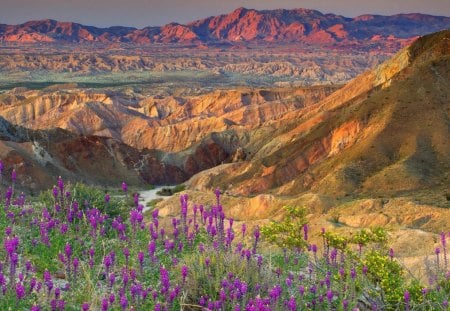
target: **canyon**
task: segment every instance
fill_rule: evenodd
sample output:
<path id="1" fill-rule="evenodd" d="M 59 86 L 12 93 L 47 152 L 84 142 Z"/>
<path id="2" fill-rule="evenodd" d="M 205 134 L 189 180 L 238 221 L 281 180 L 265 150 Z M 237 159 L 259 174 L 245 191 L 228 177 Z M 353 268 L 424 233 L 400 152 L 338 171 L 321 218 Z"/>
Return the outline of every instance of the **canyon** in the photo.
<path id="1" fill-rule="evenodd" d="M 383 226 L 391 230 L 391 237 L 406 265 L 413 266 L 426 253 L 432 253 L 437 233 L 448 229 L 450 200 L 449 186 L 450 160 L 450 29 L 450 18 L 415 14 L 387 16 L 367 15 L 351 18 L 306 9 L 263 11 L 240 8 L 229 14 L 211 17 L 184 25 L 176 24 L 140 29 L 121 27 L 100 28 L 50 20 L 29 22 L 19 25 L 0 25 L 0 156 L 6 169 L 2 174 L 2 183 L 9 183 L 12 167 L 19 174 L 16 188 L 34 195 L 52 186 L 58 176 L 73 182 L 83 182 L 105 188 L 115 187 L 125 180 L 131 187 L 185 183 L 192 201 L 213 202 L 215 188 L 222 190 L 226 214 L 253 227 L 283 217 L 282 206 L 304 206 L 308 212 L 308 221 L 316 228 L 325 227 L 348 235 L 360 228 Z M 178 211 L 177 197 L 157 204 L 162 216 L 174 216 Z"/>

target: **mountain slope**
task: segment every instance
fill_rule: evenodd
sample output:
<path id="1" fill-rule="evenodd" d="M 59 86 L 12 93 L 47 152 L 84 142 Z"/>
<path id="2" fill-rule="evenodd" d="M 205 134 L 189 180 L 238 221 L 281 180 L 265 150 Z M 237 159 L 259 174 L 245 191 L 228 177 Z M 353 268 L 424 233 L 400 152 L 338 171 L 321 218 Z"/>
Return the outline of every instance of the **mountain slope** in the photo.
<path id="1" fill-rule="evenodd" d="M 401 14 L 389 16 L 371 15 L 364 15 L 353 18 L 349 18 L 332 14 L 323 14 L 319 11 L 304 9 L 282 10 L 257 10 L 240 8 L 228 14 L 211 17 L 184 25 L 173 23 L 160 27 L 148 27 L 141 29 L 120 26 L 105 28 L 101 28 L 66 22 L 60 22 L 53 20 L 30 21 L 19 25 L 0 25 L 0 41 L 13 42 L 126 42 L 147 44 L 152 43 L 167 43 L 200 44 L 242 42 L 299 42 L 308 44 L 327 45 L 349 45 L 356 46 L 363 43 L 364 48 L 375 49 L 381 46 L 395 48 L 417 36 L 443 29 L 450 28 L 450 17 L 442 17 L 420 14 Z"/>
<path id="2" fill-rule="evenodd" d="M 379 67 L 355 79 L 307 112 L 300 111 L 274 125 L 267 136 L 256 136 L 245 148 L 256 151 L 250 161 L 229 165 L 199 174 L 191 180 L 191 186 L 199 188 L 220 186 L 234 193 L 251 194 L 272 191 L 281 194 L 296 194 L 311 190 L 315 192 L 337 196 L 342 196 L 354 193 L 388 194 L 432 188 L 443 188 L 449 184 L 450 162 L 450 67 L 450 31 L 444 31 L 419 39 L 413 44 Z"/>

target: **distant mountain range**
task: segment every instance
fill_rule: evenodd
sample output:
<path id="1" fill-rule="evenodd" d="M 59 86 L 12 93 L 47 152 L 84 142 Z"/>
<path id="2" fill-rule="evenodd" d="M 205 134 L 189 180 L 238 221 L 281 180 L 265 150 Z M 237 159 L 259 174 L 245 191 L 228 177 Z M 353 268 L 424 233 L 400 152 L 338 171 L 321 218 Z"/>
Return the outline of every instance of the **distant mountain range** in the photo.
<path id="1" fill-rule="evenodd" d="M 188 44 L 212 44 L 244 42 L 255 43 L 261 42 L 286 43 L 291 42 L 318 45 L 337 45 L 358 44 L 362 42 L 369 43 L 400 41 L 408 42 L 412 39 L 428 33 L 450 28 L 450 17 L 434 16 L 415 13 L 388 16 L 374 15 L 363 15 L 353 18 L 349 18 L 333 14 L 324 14 L 315 10 L 303 9 L 283 10 L 259 10 L 239 8 L 229 14 L 210 17 L 184 25 L 175 23 L 171 23 L 161 27 L 146 27 L 142 29 L 118 26 L 106 28 L 101 28 L 70 22 L 62 22 L 51 20 L 30 21 L 19 25 L 10 25 L 0 24 L 0 41 L 9 42 L 37 43 L 42 42 L 59 42 L 63 43 L 94 42 L 112 43 L 116 42 L 146 44 L 157 43 L 167 44 L 171 43 Z"/>

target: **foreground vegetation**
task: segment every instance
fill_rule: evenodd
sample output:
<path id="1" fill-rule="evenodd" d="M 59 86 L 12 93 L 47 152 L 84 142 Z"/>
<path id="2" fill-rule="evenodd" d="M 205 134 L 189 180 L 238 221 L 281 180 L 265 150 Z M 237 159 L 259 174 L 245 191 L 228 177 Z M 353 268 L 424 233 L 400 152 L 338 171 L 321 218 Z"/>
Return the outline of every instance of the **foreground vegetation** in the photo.
<path id="1" fill-rule="evenodd" d="M 180 216 L 167 223 L 159 217 L 157 208 L 152 210 L 150 222 L 144 223 L 143 208 L 136 195 L 129 194 L 126 183 L 122 184 L 123 197 L 113 196 L 83 185 L 67 186 L 59 178 L 56 187 L 40 196 L 37 202 L 29 203 L 24 195 L 15 193 L 13 172 L 13 184 L 2 191 L 3 202 L 0 211 L 0 227 L 3 245 L 0 251 L 0 310 L 257 310 L 399 310 L 447 310 L 450 285 L 445 234 L 440 235 L 442 247 L 436 250 L 436 263 L 429 286 L 423 286 L 417 281 L 407 282 L 401 267 L 396 261 L 394 251 L 387 246 L 387 233 L 382 229 L 363 230 L 349 239 L 322 230 L 323 245 L 310 244 L 304 209 L 288 207 L 286 222 L 270 224 L 263 228 L 250 228 L 245 224 L 237 226 L 233 219 L 227 218 L 220 203 L 220 192 L 216 191 L 216 202 L 210 206 L 190 204 L 186 194 L 180 195 Z M 261 239 L 278 244 L 283 251 L 267 254 L 261 246 Z"/>

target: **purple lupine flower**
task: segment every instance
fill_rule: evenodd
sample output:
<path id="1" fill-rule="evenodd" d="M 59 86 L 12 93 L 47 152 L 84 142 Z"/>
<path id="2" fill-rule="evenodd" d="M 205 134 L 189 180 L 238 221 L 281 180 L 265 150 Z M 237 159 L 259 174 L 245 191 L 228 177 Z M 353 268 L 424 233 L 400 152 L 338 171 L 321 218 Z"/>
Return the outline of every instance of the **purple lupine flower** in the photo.
<path id="1" fill-rule="evenodd" d="M 154 240 L 151 240 L 148 245 L 148 253 L 151 258 L 154 258 L 154 256 L 156 248 L 156 244 Z"/>
<path id="2" fill-rule="evenodd" d="M 63 234 L 67 233 L 69 227 L 68 226 L 66 223 L 62 223 L 64 224 L 61 224 L 60 229 L 60 233 Z"/>
<path id="3" fill-rule="evenodd" d="M 57 185 L 60 191 L 62 197 L 64 194 L 64 182 L 62 178 L 61 177 L 60 175 L 57 180 Z"/>
<path id="4" fill-rule="evenodd" d="M 333 298 L 333 292 L 330 290 L 328 290 L 326 294 L 327 299 L 329 303 L 331 303 Z"/>
<path id="5" fill-rule="evenodd" d="M 409 291 L 406 290 L 404 293 L 405 309 L 407 311 L 409 310 L 410 304 L 410 295 Z"/>
<path id="6" fill-rule="evenodd" d="M 122 191 L 126 193 L 127 193 L 128 187 L 126 183 L 124 182 L 122 182 Z"/>
<path id="7" fill-rule="evenodd" d="M 128 306 L 128 301 L 125 295 L 124 295 L 122 296 L 121 296 L 120 300 L 120 304 L 123 311 L 125 311 Z"/>
<path id="8" fill-rule="evenodd" d="M 102 309 L 100 310 L 104 311 L 108 311 L 109 306 L 108 301 L 108 299 L 107 298 L 103 298 L 102 301 Z"/>
<path id="9" fill-rule="evenodd" d="M 154 219 L 158 219 L 158 215 L 159 211 L 156 207 L 152 212 L 151 215 L 152 213 L 152 218 Z"/>
<path id="10" fill-rule="evenodd" d="M 241 229 L 243 239 L 244 238 L 246 230 L 246 225 L 247 224 L 243 223 Z"/>
<path id="11" fill-rule="evenodd" d="M 82 307 L 82 311 L 89 311 L 90 305 L 89 304 L 85 302 L 86 303 L 83 303 L 81 307 Z"/>
<path id="12" fill-rule="evenodd" d="M 128 283 L 129 279 L 129 275 L 127 270 L 128 269 L 124 268 L 122 270 L 122 280 L 124 287 L 126 287 Z"/>
<path id="13" fill-rule="evenodd" d="M 139 193 L 134 193 L 133 196 L 133 200 L 136 208 L 139 204 Z"/>
<path id="14" fill-rule="evenodd" d="M 423 288 L 421 291 L 422 295 L 425 296 L 426 296 L 427 292 L 428 292 L 427 288 Z"/>
<path id="15" fill-rule="evenodd" d="M 130 275 L 131 279 L 133 282 L 137 280 L 136 279 L 137 275 L 136 270 L 132 269 L 130 271 Z"/>
<path id="16" fill-rule="evenodd" d="M 254 242 L 252 251 L 254 255 L 255 254 L 256 254 L 257 245 L 260 237 L 260 230 L 258 226 L 256 226 L 256 228 L 254 230 Z"/>
<path id="17" fill-rule="evenodd" d="M 25 296 L 25 288 L 22 283 L 17 283 L 15 288 L 16 294 L 17 301 L 18 300 L 20 300 L 24 298 Z"/>
<path id="18" fill-rule="evenodd" d="M 106 194 L 104 198 L 105 202 L 108 204 L 110 201 L 110 195 L 108 194 Z"/>
<path id="19" fill-rule="evenodd" d="M 58 196 L 58 188 L 55 186 L 53 186 L 52 191 L 53 197 L 56 199 Z"/>
<path id="20" fill-rule="evenodd" d="M 30 293 L 35 289 L 37 282 L 36 278 L 32 277 L 34 278 L 31 278 L 30 282 L 30 286 L 29 293 Z"/>
<path id="21" fill-rule="evenodd" d="M 31 272 L 33 269 L 32 263 L 30 261 L 26 261 L 26 265 L 25 263 L 26 268 L 26 272 Z"/>
<path id="22" fill-rule="evenodd" d="M 348 310 L 348 306 L 349 304 L 347 300 L 345 299 L 342 301 L 343 307 L 344 310 Z"/>
<path id="23" fill-rule="evenodd" d="M 390 248 L 389 251 L 389 256 L 392 261 L 394 257 L 394 252 L 393 248 Z"/>
<path id="24" fill-rule="evenodd" d="M 11 238 L 6 238 L 6 240 L 4 242 L 4 248 L 8 255 L 10 256 L 17 251 L 17 248 L 20 242 L 19 238 L 18 237 L 15 237 Z"/>
<path id="25" fill-rule="evenodd" d="M 441 251 L 439 247 L 438 246 L 435 250 L 436 258 L 436 264 L 438 268 L 440 268 L 439 257 L 439 255 Z"/>
<path id="26" fill-rule="evenodd" d="M 162 287 L 162 293 L 167 293 L 169 289 L 170 285 L 170 280 L 168 271 L 162 266 L 160 268 L 160 279 Z"/>
<path id="27" fill-rule="evenodd" d="M 112 263 L 112 259 L 110 255 L 109 254 L 105 256 L 103 260 L 103 264 L 104 264 L 107 275 L 109 272 L 109 268 L 111 267 Z"/>
<path id="28" fill-rule="evenodd" d="M 273 302 L 277 302 L 277 301 L 281 295 L 282 291 L 281 287 L 279 285 L 275 285 L 269 292 L 269 296 Z"/>
<path id="29" fill-rule="evenodd" d="M 199 249 L 199 252 L 202 253 L 205 251 L 205 248 L 203 243 L 199 243 L 199 247 L 198 245 Z"/>
<path id="30" fill-rule="evenodd" d="M 185 265 L 184 265 L 181 267 L 181 271 L 183 283 L 184 283 L 188 274 L 188 267 Z"/>
<path id="31" fill-rule="evenodd" d="M 114 303 L 115 299 L 115 295 L 114 294 L 110 294 L 109 298 L 108 299 L 110 304 L 112 305 Z"/>
<path id="32" fill-rule="evenodd" d="M 68 243 L 66 243 L 65 248 L 65 254 L 68 260 L 70 260 L 70 259 L 72 255 L 72 249 L 70 244 Z"/>
<path id="33" fill-rule="evenodd" d="M 309 229 L 307 224 L 304 224 L 303 226 L 304 236 L 304 240 L 307 241 L 308 239 L 308 229 Z"/>
<path id="34" fill-rule="evenodd" d="M 354 267 L 352 267 L 350 273 L 352 279 L 354 280 L 356 277 L 356 271 Z"/>
<path id="35" fill-rule="evenodd" d="M 109 284 L 111 288 L 112 288 L 115 282 L 115 276 L 114 272 L 113 272 L 109 274 Z"/>
<path id="36" fill-rule="evenodd" d="M 142 273 L 144 258 L 145 256 L 143 252 L 141 250 L 138 254 L 138 259 L 140 267 L 141 273 Z"/>
<path id="37" fill-rule="evenodd" d="M 56 287 L 58 288 L 55 288 L 54 295 L 55 293 L 55 299 L 57 299 L 57 301 L 60 297 L 60 288 Z"/>
<path id="38" fill-rule="evenodd" d="M 47 270 L 44 271 L 44 277 L 43 275 L 46 287 L 47 285 L 47 290 L 49 296 L 51 291 L 53 288 L 53 284 L 54 286 L 50 272 Z"/>
<path id="39" fill-rule="evenodd" d="M 79 260 L 76 256 L 73 260 L 72 265 L 73 263 L 73 270 L 74 274 L 76 274 L 78 270 L 79 264 Z"/>
<path id="40" fill-rule="evenodd" d="M 286 304 L 288 309 L 288 310 L 292 311 L 296 311 L 297 310 L 297 306 L 296 302 L 295 297 L 291 296 L 291 297 Z"/>
<path id="41" fill-rule="evenodd" d="M 217 203 L 218 206 L 220 203 L 220 198 L 221 192 L 219 188 L 216 188 L 214 192 L 216 197 Z"/>

